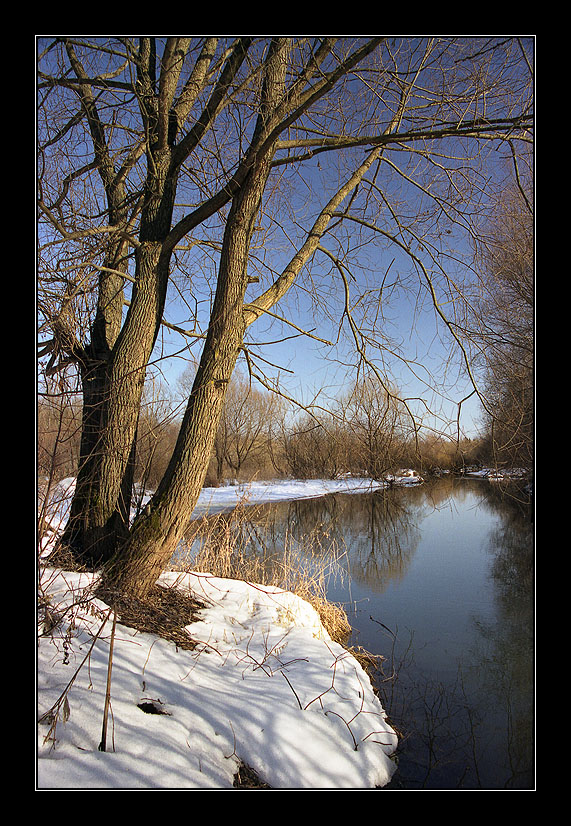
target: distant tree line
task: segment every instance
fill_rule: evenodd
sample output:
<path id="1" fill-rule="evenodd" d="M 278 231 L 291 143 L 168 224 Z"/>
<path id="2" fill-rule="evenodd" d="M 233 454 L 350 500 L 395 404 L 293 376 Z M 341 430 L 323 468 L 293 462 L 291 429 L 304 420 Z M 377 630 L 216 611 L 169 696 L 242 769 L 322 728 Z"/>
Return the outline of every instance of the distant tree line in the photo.
<path id="1" fill-rule="evenodd" d="M 533 183 L 530 170 L 526 177 L 518 166 L 517 186 L 507 187 L 486 232 L 482 233 L 478 253 L 481 292 L 475 319 L 473 340 L 478 350 L 477 358 L 483 375 L 484 398 L 482 424 L 482 452 L 495 466 L 532 468 L 534 460 L 534 414 L 535 410 L 534 359 L 535 354 L 534 333 L 535 309 Z"/>
<path id="2" fill-rule="evenodd" d="M 406 466 L 427 473 L 434 469 L 453 470 L 491 459 L 488 439 L 455 439 L 432 433 L 419 438 L 415 435 L 404 406 L 395 392 L 382 391 L 369 379 L 358 382 L 332 405 L 329 411 L 294 411 L 283 398 L 251 383 L 246 375 L 236 373 L 229 388 L 204 484 L 213 487 L 229 481 L 286 477 L 305 478 L 332 478 L 349 473 L 375 479 Z M 81 429 L 81 403 L 75 393 L 51 386 L 41 393 L 38 405 L 38 474 L 41 481 L 50 480 L 54 483 L 77 474 Z M 161 384 L 146 388 L 138 430 L 135 469 L 135 479 L 139 488 L 155 490 L 172 455 L 180 426 L 174 394 Z M 188 370 L 179 381 L 182 390 L 192 378 Z"/>

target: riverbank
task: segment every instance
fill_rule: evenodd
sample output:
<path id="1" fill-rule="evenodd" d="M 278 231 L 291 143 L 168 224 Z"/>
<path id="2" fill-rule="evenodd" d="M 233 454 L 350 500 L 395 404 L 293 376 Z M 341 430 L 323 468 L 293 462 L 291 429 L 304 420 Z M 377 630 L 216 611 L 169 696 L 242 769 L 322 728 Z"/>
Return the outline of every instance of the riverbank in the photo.
<path id="1" fill-rule="evenodd" d="M 200 574 L 164 573 L 159 584 L 197 601 L 193 620 L 179 630 L 191 642 L 189 647 L 118 622 L 113 631 L 113 617 L 107 606 L 95 597 L 95 575 L 41 569 L 37 671 L 38 716 L 37 789 L 231 789 L 248 766 L 271 789 L 373 788 L 387 785 L 396 767 L 391 757 L 398 743 L 368 677 L 356 658 L 328 635 L 316 611 L 307 601 L 280 589 Z M 198 511 L 224 509 L 248 496 L 248 502 L 321 495 L 330 492 L 362 492 L 373 487 L 366 479 L 333 482 L 263 483 L 204 490 Z M 45 543 L 45 553 L 66 520 L 64 489 L 68 496 L 73 482 L 67 479 L 51 517 L 52 531 Z M 106 727 L 104 721 L 109 654 L 113 642 L 109 708 Z"/>
<path id="2" fill-rule="evenodd" d="M 95 578 L 91 575 L 43 569 L 40 590 L 37 693 L 39 713 L 37 789 L 232 789 L 249 766 L 261 782 L 273 789 L 365 789 L 386 786 L 394 772 L 397 737 L 357 658 L 329 636 L 312 605 L 287 591 L 203 574 L 164 574 L 160 583 L 170 592 L 193 597 L 192 611 L 175 642 L 118 621 L 113 636 L 113 615 L 94 595 Z M 205 490 L 201 504 L 211 509 L 231 507 L 231 499 L 252 504 L 260 497 L 303 498 L 337 492 L 363 492 L 366 480 L 262 483 Z M 103 727 L 110 646 L 113 637 L 113 653 L 107 726 Z M 412 476 L 404 476 L 401 484 L 413 484 Z M 105 732 L 105 751 L 99 750 Z M 62 510 L 59 527 L 66 521 Z"/>
<path id="3" fill-rule="evenodd" d="M 213 514 L 232 509 L 239 505 L 250 505 L 298 499 L 308 499 L 335 493 L 365 493 L 384 488 L 392 484 L 406 485 L 422 483 L 422 478 L 414 471 L 405 470 L 400 474 L 391 476 L 385 481 L 378 481 L 347 475 L 337 479 L 319 479 L 311 480 L 279 479 L 267 481 L 258 481 L 254 480 L 244 483 L 230 483 L 217 487 L 204 487 L 192 515 L 195 520 L 207 514 Z M 66 523 L 69 515 L 69 508 L 75 485 L 75 479 L 70 477 L 61 481 L 53 490 L 43 516 L 44 525 L 40 542 L 40 556 L 44 558 L 49 555 L 59 534 Z M 137 507 L 144 508 L 151 494 L 140 490 L 133 511 L 133 517 Z"/>
<path id="4" fill-rule="evenodd" d="M 191 596 L 198 604 L 195 620 L 185 626 L 190 648 L 117 622 L 113 633 L 113 618 L 107 606 L 93 596 L 94 575 L 46 570 L 42 578 L 41 631 L 38 648 L 38 789 L 231 789 L 242 766 L 250 766 L 261 780 L 274 789 L 376 788 L 388 784 L 396 766 L 390 758 L 398 741 L 359 661 L 328 635 L 311 605 L 293 594 L 273 588 L 198 574 L 164 574 L 159 584 Z M 113 640 L 109 714 L 104 734 L 104 714 L 110 647 Z M 99 749 L 106 735 L 105 752 Z"/>

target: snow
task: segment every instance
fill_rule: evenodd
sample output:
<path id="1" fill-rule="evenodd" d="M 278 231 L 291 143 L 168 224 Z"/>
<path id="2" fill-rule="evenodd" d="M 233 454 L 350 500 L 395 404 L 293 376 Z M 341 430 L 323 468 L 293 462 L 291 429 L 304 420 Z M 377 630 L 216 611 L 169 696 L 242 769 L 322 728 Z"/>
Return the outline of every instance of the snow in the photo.
<path id="1" fill-rule="evenodd" d="M 385 481 L 377 481 L 348 475 L 332 480 L 326 479 L 304 480 L 281 479 L 269 481 L 255 481 L 239 484 L 228 484 L 218 487 L 207 487 L 203 488 L 193 513 L 193 518 L 226 510 L 230 510 L 238 505 L 251 505 L 271 502 L 313 498 L 335 493 L 364 493 L 385 488 L 390 484 L 408 485 L 422 483 L 423 479 L 413 470 L 402 470 L 396 476 L 388 475 Z M 42 541 L 44 557 L 51 551 L 55 538 L 67 520 L 69 506 L 75 483 L 75 478 L 67 478 L 60 482 L 51 496 L 51 503 L 47 515 L 48 530 Z M 151 495 L 143 491 L 139 495 L 139 506 L 143 508 Z"/>
<path id="2" fill-rule="evenodd" d="M 246 484 L 237 484 L 203 489 L 194 512 L 194 516 L 207 512 L 211 513 L 220 510 L 234 507 L 238 504 L 257 504 L 271 502 L 313 498 L 334 493 L 365 493 L 386 486 L 382 483 L 366 479 L 347 476 L 338 479 L 296 480 L 253 481 Z"/>
<path id="3" fill-rule="evenodd" d="M 186 630 L 197 643 L 193 650 L 180 649 L 174 643 L 117 623 L 115 630 L 105 752 L 100 750 L 113 619 L 107 606 L 93 595 L 97 575 L 41 568 L 41 587 L 51 609 L 46 615 L 42 600 L 38 603 L 41 622 L 37 658 L 38 740 L 37 752 L 37 789 L 229 789 L 240 764 L 248 764 L 271 789 L 368 789 L 387 785 L 395 769 L 394 755 L 398 740 L 364 670 L 352 654 L 329 637 L 312 605 L 292 593 L 271 587 L 203 574 L 164 572 L 159 583 L 188 592 L 206 606 Z M 356 492 L 376 486 L 366 480 L 346 479 L 331 481 L 257 483 L 204 490 L 197 510 L 227 508 L 247 497 L 248 503 L 315 496 L 333 492 Z M 65 508 L 51 514 L 52 538 L 66 521 Z M 137 706 L 147 702 L 164 713 L 148 714 Z M 69 492 L 74 480 L 66 480 L 63 486 Z"/>
<path id="4" fill-rule="evenodd" d="M 529 470 L 526 468 L 518 468 L 500 469 L 492 467 L 482 468 L 472 468 L 468 467 L 463 471 L 466 476 L 485 479 L 492 481 L 497 480 L 508 479 L 515 480 L 529 477 Z"/>

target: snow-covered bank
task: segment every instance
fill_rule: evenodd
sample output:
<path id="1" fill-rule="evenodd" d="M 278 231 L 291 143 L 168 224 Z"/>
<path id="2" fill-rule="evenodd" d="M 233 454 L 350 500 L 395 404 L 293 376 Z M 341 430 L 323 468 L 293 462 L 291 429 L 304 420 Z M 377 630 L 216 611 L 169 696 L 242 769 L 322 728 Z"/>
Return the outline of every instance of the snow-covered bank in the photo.
<path id="1" fill-rule="evenodd" d="M 226 485 L 219 487 L 203 488 L 197 504 L 192 517 L 232 508 L 241 503 L 251 505 L 271 502 L 313 498 L 335 493 L 365 493 L 384 487 L 385 484 L 367 479 L 347 476 L 339 479 L 293 480 L 254 481 L 244 484 Z"/>
<path id="2" fill-rule="evenodd" d="M 384 711 L 359 663 L 347 650 L 330 639 L 311 605 L 288 592 L 200 574 L 163 574 L 162 583 L 188 590 L 207 606 L 187 629 L 198 644 L 194 650 L 183 650 L 167 641 L 117 623 L 115 635 L 106 752 L 100 750 L 112 622 L 106 606 L 89 595 L 94 576 L 46 570 L 42 579 L 51 607 L 48 616 L 60 622 L 48 631 L 44 622 L 38 648 L 38 700 L 40 724 L 38 728 L 38 789 L 231 789 L 240 760 L 253 768 L 272 789 L 363 789 L 386 785 L 396 767 L 390 756 L 397 746 L 397 736 L 386 721 Z M 147 714 L 139 706 L 145 703 L 161 713 Z"/>
<path id="3" fill-rule="evenodd" d="M 524 468 L 511 468 L 507 469 L 489 468 L 466 468 L 463 475 L 473 478 L 479 478 L 486 479 L 490 481 L 511 480 L 513 481 L 521 479 L 525 479 L 530 476 L 530 472 Z"/>
<path id="4" fill-rule="evenodd" d="M 117 623 L 114 644 L 106 750 L 100 752 L 112 623 L 107 606 L 93 597 L 94 575 L 65 572 L 42 568 L 37 670 L 38 718 L 37 789 L 231 789 L 238 766 L 246 763 L 273 789 L 365 789 L 387 785 L 393 773 L 397 738 L 362 666 L 345 648 L 331 640 L 312 605 L 292 594 L 275 588 L 198 574 L 163 573 L 160 584 L 179 588 L 206 604 L 198 619 L 185 628 L 198 644 L 194 650 L 183 650 L 174 643 Z M 381 486 L 366 479 L 263 482 L 204 489 L 194 515 L 231 508 L 240 502 L 251 504 L 340 493 L 365 492 Z M 65 480 L 54 495 L 44 555 L 67 520 L 67 508 L 75 480 Z M 141 706 L 164 713 L 146 713 Z"/>

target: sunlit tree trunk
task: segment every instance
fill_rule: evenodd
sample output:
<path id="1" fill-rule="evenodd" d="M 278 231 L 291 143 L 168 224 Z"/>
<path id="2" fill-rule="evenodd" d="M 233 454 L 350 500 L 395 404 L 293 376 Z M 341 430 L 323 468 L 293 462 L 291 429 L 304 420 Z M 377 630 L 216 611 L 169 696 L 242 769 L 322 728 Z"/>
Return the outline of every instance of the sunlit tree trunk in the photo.
<path id="1" fill-rule="evenodd" d="M 168 263 L 161 262 L 162 244 L 160 239 L 168 233 L 172 211 L 172 185 L 166 178 L 170 157 L 156 158 L 155 168 L 160 173 L 149 180 L 148 189 L 153 192 L 162 191 L 162 198 L 150 198 L 142 216 L 141 242 L 136 252 L 135 287 L 126 320 L 120 332 L 110 341 L 104 336 L 110 324 L 110 302 L 104 292 L 100 301 L 102 309 L 92 332 L 92 342 L 81 370 L 84 400 L 82 452 L 76 492 L 72 505 L 70 522 L 61 542 L 74 551 L 79 561 L 91 566 L 99 564 L 109 558 L 128 533 L 132 490 L 137 427 L 147 365 L 155 343 L 164 306 L 168 276 Z M 124 293 L 116 287 L 122 310 Z"/>
<path id="2" fill-rule="evenodd" d="M 171 558 L 188 524 L 202 487 L 212 453 L 227 391 L 243 341 L 247 325 L 244 310 L 244 301 L 249 279 L 247 264 L 254 225 L 270 170 L 273 148 L 270 144 L 262 156 L 253 158 L 250 170 L 238 194 L 234 197 L 227 220 L 210 323 L 203 351 L 175 448 L 166 472 L 148 506 L 138 517 L 127 540 L 103 569 L 102 588 L 107 593 L 117 592 L 145 596 Z M 273 115 L 273 109 L 283 93 L 287 46 L 283 43 L 271 50 L 268 62 L 262 110 L 258 123 L 258 133 L 267 132 L 266 116 Z"/>

